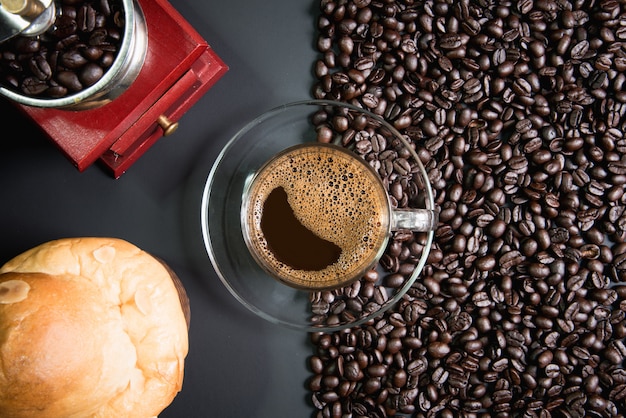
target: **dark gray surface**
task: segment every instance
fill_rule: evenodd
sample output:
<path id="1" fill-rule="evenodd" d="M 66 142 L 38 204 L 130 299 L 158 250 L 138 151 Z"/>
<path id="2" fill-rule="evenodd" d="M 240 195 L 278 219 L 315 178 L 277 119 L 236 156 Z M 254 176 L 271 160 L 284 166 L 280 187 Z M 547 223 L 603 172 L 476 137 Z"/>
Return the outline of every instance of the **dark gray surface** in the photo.
<path id="1" fill-rule="evenodd" d="M 109 236 L 123 238 L 166 260 L 182 279 L 189 293 L 192 309 L 190 344 L 183 390 L 161 417 L 309 417 L 314 412 L 309 403 L 306 387 L 308 357 L 312 351 L 306 334 L 278 327 L 258 318 L 236 302 L 216 276 L 204 249 L 200 227 L 200 203 L 204 181 L 217 154 L 233 133 L 252 117 L 278 104 L 309 98 L 313 78 L 311 72 L 316 55 L 314 41 L 318 2 L 301 0 L 255 1 L 173 0 L 172 4 L 210 44 L 231 69 L 181 120 L 179 129 L 173 136 L 161 139 L 119 179 L 115 180 L 97 165 L 80 174 L 34 126 L 4 101 L 0 101 L 0 117 L 5 127 L 0 144 L 0 188 L 2 195 L 0 207 L 0 265 L 30 247 L 52 239 L 77 236 Z M 20 134 L 8 135 L 9 126 Z"/>

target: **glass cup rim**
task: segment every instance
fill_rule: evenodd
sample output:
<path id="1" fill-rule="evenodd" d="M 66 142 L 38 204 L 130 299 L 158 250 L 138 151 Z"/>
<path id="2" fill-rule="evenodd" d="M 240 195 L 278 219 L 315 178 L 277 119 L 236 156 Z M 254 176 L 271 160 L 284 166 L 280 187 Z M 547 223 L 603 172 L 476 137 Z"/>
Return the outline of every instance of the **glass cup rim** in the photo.
<path id="1" fill-rule="evenodd" d="M 248 249 L 260 266 L 271 276 L 288 286 L 293 286 L 298 289 L 311 291 L 332 290 L 338 288 L 347 286 L 356 281 L 374 265 L 376 264 L 384 252 L 386 246 L 390 238 L 392 222 L 393 212 L 388 196 L 381 179 L 373 168 L 355 154 L 338 145 L 320 142 L 312 142 L 296 144 L 284 149 L 272 157 L 255 172 L 249 179 L 244 186 L 244 196 L 242 204 L 241 219 L 243 237 Z M 360 263 L 361 268 L 357 271 L 337 285 L 314 288 L 300 287 L 292 283 L 288 283 L 279 275 L 272 272 L 270 267 L 266 265 L 265 259 L 256 252 L 255 247 L 252 243 L 250 237 L 250 227 L 247 214 L 251 200 L 247 196 L 258 178 L 259 174 L 268 168 L 272 162 L 290 153 L 291 151 L 310 147 L 317 147 L 333 149 L 356 161 L 371 176 L 379 190 L 384 196 L 384 218 L 385 222 L 380 229 L 384 230 L 385 237 L 381 242 L 379 247 L 373 255 L 367 257 L 368 263 Z"/>
<path id="2" fill-rule="evenodd" d="M 379 123 L 399 140 L 409 152 L 416 163 L 424 179 L 423 189 L 427 208 L 435 211 L 435 204 L 433 190 L 428 178 L 426 170 L 415 150 L 399 131 L 382 117 L 368 110 L 350 103 L 323 99 L 308 99 L 285 103 L 271 108 L 260 113 L 237 130 L 222 148 L 215 159 L 204 184 L 201 206 L 201 226 L 203 239 L 206 252 L 219 279 L 235 299 L 250 311 L 269 322 L 289 328 L 309 332 L 329 332 L 361 325 L 382 314 L 396 304 L 412 286 L 423 270 L 434 241 L 434 229 L 427 232 L 422 255 L 416 265 L 413 273 L 378 310 L 365 314 L 351 322 L 321 325 L 311 324 L 297 324 L 292 321 L 275 317 L 253 303 L 244 296 L 232 283 L 224 272 L 220 262 L 216 257 L 209 224 L 209 203 L 217 172 L 225 158 L 240 138 L 267 120 L 293 108 L 306 107 L 329 107 L 346 108 L 353 111 L 362 113 Z"/>

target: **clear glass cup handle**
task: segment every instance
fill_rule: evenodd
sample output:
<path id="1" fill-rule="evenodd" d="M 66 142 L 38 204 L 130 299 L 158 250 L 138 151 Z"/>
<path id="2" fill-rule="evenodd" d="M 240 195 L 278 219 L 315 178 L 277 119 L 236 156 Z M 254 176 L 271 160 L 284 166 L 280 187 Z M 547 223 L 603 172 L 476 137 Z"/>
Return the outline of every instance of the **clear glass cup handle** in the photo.
<path id="1" fill-rule="evenodd" d="M 436 229 L 438 221 L 438 215 L 434 210 L 426 209 L 394 208 L 391 212 L 391 224 L 390 228 L 392 231 L 403 230 L 409 230 L 419 232 L 426 232 Z"/>

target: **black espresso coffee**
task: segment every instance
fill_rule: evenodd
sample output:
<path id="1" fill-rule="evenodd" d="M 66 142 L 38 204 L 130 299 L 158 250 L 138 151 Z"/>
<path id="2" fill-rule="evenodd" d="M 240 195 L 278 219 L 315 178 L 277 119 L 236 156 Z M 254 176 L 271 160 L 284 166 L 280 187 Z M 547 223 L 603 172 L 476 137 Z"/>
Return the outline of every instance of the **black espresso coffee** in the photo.
<path id="1" fill-rule="evenodd" d="M 340 147 L 326 144 L 314 143 L 292 147 L 277 155 L 261 168 L 252 181 L 244 199 L 242 218 L 246 242 L 257 262 L 274 277 L 293 287 L 311 289 L 325 289 L 344 285 L 360 277 L 377 259 L 384 248 L 389 235 L 390 210 L 388 197 L 377 174 L 358 156 Z"/>

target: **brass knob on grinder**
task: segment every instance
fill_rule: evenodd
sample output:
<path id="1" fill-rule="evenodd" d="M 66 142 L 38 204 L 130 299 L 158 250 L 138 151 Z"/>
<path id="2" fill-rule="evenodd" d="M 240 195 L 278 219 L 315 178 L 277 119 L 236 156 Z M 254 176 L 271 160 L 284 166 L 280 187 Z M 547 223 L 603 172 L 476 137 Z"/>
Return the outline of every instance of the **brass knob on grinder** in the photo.
<path id="1" fill-rule="evenodd" d="M 168 136 L 174 133 L 177 129 L 179 124 L 176 122 L 172 121 L 164 115 L 160 115 L 157 119 L 157 122 L 159 126 L 163 129 L 163 136 Z"/>

